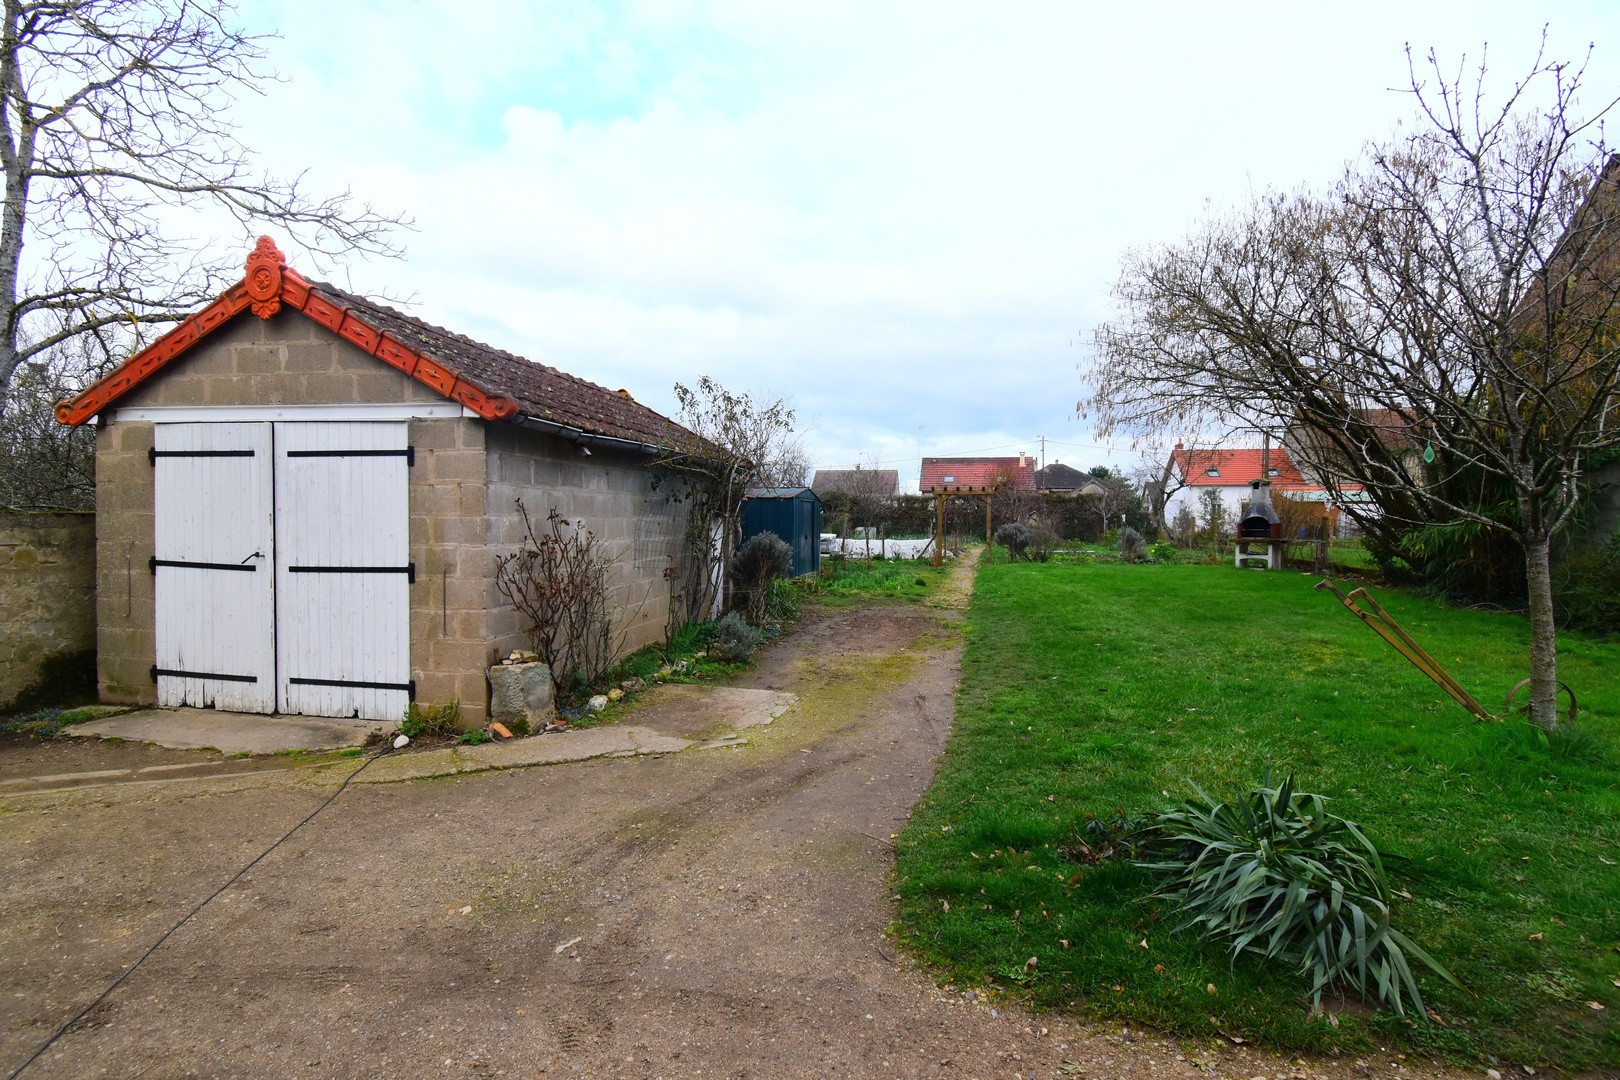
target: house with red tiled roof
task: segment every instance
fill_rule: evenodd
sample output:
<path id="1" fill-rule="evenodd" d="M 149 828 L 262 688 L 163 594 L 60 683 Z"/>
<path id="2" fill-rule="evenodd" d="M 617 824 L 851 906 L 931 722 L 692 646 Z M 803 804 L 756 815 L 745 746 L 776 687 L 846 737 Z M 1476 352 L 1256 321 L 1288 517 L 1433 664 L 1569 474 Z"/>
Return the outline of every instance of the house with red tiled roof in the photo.
<path id="1" fill-rule="evenodd" d="M 1234 526 L 1250 496 L 1253 481 L 1264 480 L 1271 484 L 1273 493 L 1298 501 L 1323 503 L 1330 515 L 1336 517 L 1327 490 L 1302 474 L 1287 451 L 1282 448 L 1199 449 L 1186 447 L 1179 440 L 1171 454 L 1169 487 L 1176 488 L 1166 499 L 1164 513 L 1167 526 L 1174 521 L 1184 506 L 1201 520 L 1204 514 L 1203 503 L 1209 491 L 1218 492 L 1229 520 Z"/>
<path id="2" fill-rule="evenodd" d="M 1014 457 L 959 457 L 922 459 L 919 486 L 920 493 L 950 492 L 954 489 L 985 489 L 990 488 L 1029 491 L 1037 490 L 1034 461 L 1024 453 Z"/>
<path id="3" fill-rule="evenodd" d="M 480 725 L 489 713 L 491 657 L 530 646 L 527 623 L 499 586 L 496 559 L 519 549 L 528 533 L 594 536 L 597 554 L 609 557 L 610 649 L 621 654 L 661 640 L 672 600 L 670 582 L 685 573 L 685 510 L 656 485 L 653 467 L 667 448 L 691 449 L 695 435 L 630 396 L 481 343 L 297 273 L 268 238 L 260 238 L 240 282 L 57 410 L 60 423 L 96 425 L 98 684 L 105 702 L 397 720 L 410 702 L 459 705 L 464 721 Z"/>

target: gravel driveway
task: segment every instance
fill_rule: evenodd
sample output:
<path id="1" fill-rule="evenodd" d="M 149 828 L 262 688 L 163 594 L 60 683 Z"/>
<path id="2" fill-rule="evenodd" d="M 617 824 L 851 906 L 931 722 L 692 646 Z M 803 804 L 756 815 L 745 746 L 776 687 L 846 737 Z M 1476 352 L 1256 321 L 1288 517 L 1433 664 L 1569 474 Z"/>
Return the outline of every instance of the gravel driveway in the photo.
<path id="1" fill-rule="evenodd" d="M 349 788 L 322 814 L 166 942 L 109 999 L 28 1068 L 25 1077 L 1013 1077 L 1400 1075 L 1412 1062 L 1285 1062 L 1243 1047 L 1182 1044 L 1118 1027 L 1086 1026 L 934 984 L 884 937 L 892 917 L 890 841 L 927 785 L 950 726 L 960 645 L 957 613 L 947 604 L 814 609 L 740 684 L 796 692 L 800 703 L 746 746 Z M 246 785 L 154 785 L 132 793 L 8 807 L 0 834 L 6 872 L 0 886 L 0 1075 L 7 1075 L 176 920 L 331 793 L 285 769 Z"/>

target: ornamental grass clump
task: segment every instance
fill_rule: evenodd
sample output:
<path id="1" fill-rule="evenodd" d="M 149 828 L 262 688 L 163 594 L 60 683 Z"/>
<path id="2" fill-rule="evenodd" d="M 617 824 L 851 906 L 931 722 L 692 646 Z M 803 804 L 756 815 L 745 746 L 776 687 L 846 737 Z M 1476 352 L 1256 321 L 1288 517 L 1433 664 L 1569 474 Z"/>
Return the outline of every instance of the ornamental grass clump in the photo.
<path id="1" fill-rule="evenodd" d="M 1309 981 L 1312 1009 L 1319 1012 L 1324 989 L 1346 988 L 1404 1015 L 1428 1018 L 1408 959 L 1414 959 L 1454 986 L 1460 984 L 1435 959 L 1390 925 L 1389 887 L 1379 851 L 1353 822 L 1326 812 L 1323 796 L 1295 791 L 1292 774 L 1279 789 L 1261 786 L 1237 803 L 1219 803 L 1197 788 L 1197 799 L 1149 817 L 1149 855 L 1137 863 L 1164 878 L 1153 896 L 1171 902 L 1186 918 L 1175 930 L 1197 928 L 1204 937 L 1226 942 L 1234 958 L 1241 953 L 1296 964 Z"/>

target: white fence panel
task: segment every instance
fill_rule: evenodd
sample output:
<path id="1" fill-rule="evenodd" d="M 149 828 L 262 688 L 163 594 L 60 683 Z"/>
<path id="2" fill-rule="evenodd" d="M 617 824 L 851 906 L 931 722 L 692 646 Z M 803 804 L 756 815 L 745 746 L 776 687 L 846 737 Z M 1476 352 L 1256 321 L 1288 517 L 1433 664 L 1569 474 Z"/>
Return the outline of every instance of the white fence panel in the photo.
<path id="1" fill-rule="evenodd" d="M 277 650 L 280 708 L 282 712 L 386 720 L 400 719 L 410 698 L 409 649 L 409 587 L 414 571 L 409 565 L 407 425 L 400 423 L 277 423 L 275 475 L 277 564 L 276 585 Z"/>
<path id="2" fill-rule="evenodd" d="M 158 424 L 154 428 L 154 478 L 156 690 L 159 706 L 188 706 L 268 713 L 275 709 L 274 551 L 271 470 L 272 429 L 269 423 Z"/>

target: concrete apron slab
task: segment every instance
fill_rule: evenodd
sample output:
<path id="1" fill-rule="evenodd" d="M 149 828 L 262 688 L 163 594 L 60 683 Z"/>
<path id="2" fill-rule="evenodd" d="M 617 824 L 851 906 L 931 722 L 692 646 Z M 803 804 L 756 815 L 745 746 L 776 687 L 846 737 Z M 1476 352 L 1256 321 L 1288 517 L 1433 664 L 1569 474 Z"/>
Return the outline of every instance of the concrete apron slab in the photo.
<path id="1" fill-rule="evenodd" d="M 338 785 L 354 774 L 354 783 L 388 783 L 502 769 L 745 745 L 744 730 L 770 724 L 799 700 L 790 692 L 667 684 L 647 692 L 630 713 L 638 723 L 617 723 L 495 743 L 404 752 L 383 751 L 372 761 L 354 759 L 247 773 L 213 773 L 209 775 L 154 775 L 164 770 L 189 771 L 191 766 L 155 767 L 139 770 L 140 775 L 107 775 L 103 781 L 57 786 L 34 787 L 38 780 L 18 785 L 0 785 L 0 808 L 79 798 L 105 802 L 119 795 L 135 798 L 154 785 L 206 785 L 209 790 L 231 790 L 284 780 L 290 772 L 314 786 Z M 393 725 L 214 712 L 207 710 L 147 710 L 74 727 L 74 734 L 153 741 L 169 747 L 221 749 L 216 721 L 249 730 L 246 725 L 333 725 L 351 729 L 364 724 L 390 730 Z M 288 731 L 278 737 L 264 736 L 265 753 L 280 749 L 331 749 L 342 744 L 287 746 Z M 364 741 L 364 732 L 348 731 L 352 746 Z M 146 723 L 107 727 L 115 721 L 130 721 L 145 717 Z"/>
<path id="2" fill-rule="evenodd" d="M 226 754 L 271 754 L 279 752 L 329 750 L 363 745 L 373 733 L 386 733 L 396 726 L 390 722 L 297 716 L 273 716 L 198 709 L 149 709 L 74 725 L 63 730 L 74 737 L 116 738 L 174 749 L 214 749 Z"/>
<path id="3" fill-rule="evenodd" d="M 751 727 L 768 725 L 799 700 L 788 692 L 675 684 L 666 684 L 647 691 L 632 714 L 637 723 L 618 723 L 508 741 L 382 756 L 356 777 L 356 783 L 383 783 L 481 771 L 582 761 L 600 757 L 623 757 L 740 745 L 747 741 L 737 733 Z M 703 739 L 682 735 L 717 731 L 715 737 Z"/>

